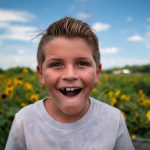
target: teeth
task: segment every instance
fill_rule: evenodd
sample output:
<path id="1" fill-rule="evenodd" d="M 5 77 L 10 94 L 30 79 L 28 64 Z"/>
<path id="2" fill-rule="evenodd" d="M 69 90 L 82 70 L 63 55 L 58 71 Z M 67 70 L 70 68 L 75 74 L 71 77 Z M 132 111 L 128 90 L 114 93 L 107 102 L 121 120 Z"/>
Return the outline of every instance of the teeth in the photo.
<path id="1" fill-rule="evenodd" d="M 66 96 L 74 96 L 80 93 L 82 89 L 83 88 L 70 87 L 66 87 L 68 88 L 61 88 L 59 89 L 62 94 Z"/>
<path id="2" fill-rule="evenodd" d="M 63 90 L 69 91 L 73 91 L 78 89 L 80 88 L 63 88 L 60 90 L 65 91 Z"/>
<path id="3" fill-rule="evenodd" d="M 73 91 L 77 88 L 66 88 L 66 91 Z"/>
<path id="4" fill-rule="evenodd" d="M 66 91 L 72 91 L 73 88 L 66 88 Z"/>

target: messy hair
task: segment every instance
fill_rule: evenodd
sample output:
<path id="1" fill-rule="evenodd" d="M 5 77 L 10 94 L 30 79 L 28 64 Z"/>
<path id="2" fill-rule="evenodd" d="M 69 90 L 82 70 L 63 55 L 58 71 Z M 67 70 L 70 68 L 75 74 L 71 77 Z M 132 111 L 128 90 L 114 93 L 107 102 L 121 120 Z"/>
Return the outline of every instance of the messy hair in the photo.
<path id="1" fill-rule="evenodd" d="M 83 22 L 80 20 L 73 18 L 69 17 L 65 17 L 51 24 L 46 30 L 42 36 L 41 40 L 40 40 L 38 48 L 37 55 L 38 66 L 42 67 L 42 65 L 45 59 L 44 49 L 46 44 L 51 40 L 56 37 L 76 38 L 81 38 L 85 40 L 89 45 L 92 48 L 93 52 L 93 57 L 95 61 L 97 66 L 100 62 L 100 55 L 99 48 L 98 39 L 94 32 L 93 32 L 91 28 L 87 23 Z"/>

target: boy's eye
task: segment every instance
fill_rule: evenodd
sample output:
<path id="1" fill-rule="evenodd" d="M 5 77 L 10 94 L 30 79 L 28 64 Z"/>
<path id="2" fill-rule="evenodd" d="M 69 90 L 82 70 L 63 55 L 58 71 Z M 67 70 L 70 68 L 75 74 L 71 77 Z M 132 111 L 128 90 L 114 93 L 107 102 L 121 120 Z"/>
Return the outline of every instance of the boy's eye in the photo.
<path id="1" fill-rule="evenodd" d="M 56 69 L 64 67 L 63 66 L 63 64 L 59 62 L 52 62 L 52 64 L 51 62 L 49 66 L 52 68 L 56 68 Z"/>
<path id="2" fill-rule="evenodd" d="M 84 67 L 89 66 L 89 62 L 85 61 L 80 61 L 76 64 L 80 67 Z"/>

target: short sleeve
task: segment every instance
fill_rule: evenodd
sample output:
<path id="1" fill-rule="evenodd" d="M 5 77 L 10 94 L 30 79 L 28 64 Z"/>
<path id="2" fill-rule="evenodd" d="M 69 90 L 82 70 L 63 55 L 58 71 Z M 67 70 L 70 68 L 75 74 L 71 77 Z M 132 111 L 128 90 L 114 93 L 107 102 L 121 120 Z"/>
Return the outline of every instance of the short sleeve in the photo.
<path id="1" fill-rule="evenodd" d="M 134 148 L 130 137 L 128 131 L 125 121 L 122 115 L 121 116 L 121 112 L 120 115 L 119 126 L 118 131 L 116 141 L 114 150 L 134 150 Z"/>
<path id="2" fill-rule="evenodd" d="M 23 129 L 17 122 L 17 118 L 16 116 L 12 124 L 11 129 L 9 133 L 9 134 L 6 145 L 5 150 L 26 150 L 25 141 L 24 135 L 23 133 Z"/>

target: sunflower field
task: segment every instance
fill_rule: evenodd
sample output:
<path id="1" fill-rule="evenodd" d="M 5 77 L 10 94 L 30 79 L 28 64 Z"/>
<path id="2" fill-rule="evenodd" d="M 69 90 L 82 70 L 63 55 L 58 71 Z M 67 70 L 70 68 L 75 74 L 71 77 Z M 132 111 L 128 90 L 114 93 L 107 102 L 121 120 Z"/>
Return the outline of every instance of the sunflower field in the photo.
<path id="1" fill-rule="evenodd" d="M 127 127 L 128 127 L 131 138 L 139 138 L 150 139 L 150 74 L 148 73 L 120 74 L 116 75 L 111 73 L 102 73 L 99 81 L 93 90 L 91 95 L 95 98 L 111 105 L 120 109 L 126 121 Z M 23 107 L 38 100 L 48 96 L 48 94 L 45 89 L 45 88 L 41 86 L 38 80 L 37 73 L 33 71 L 28 68 L 21 68 L 15 67 L 17 68 L 12 68 L 5 71 L 0 70 L 0 150 L 4 149 L 8 135 L 15 113 L 19 111 Z"/>

